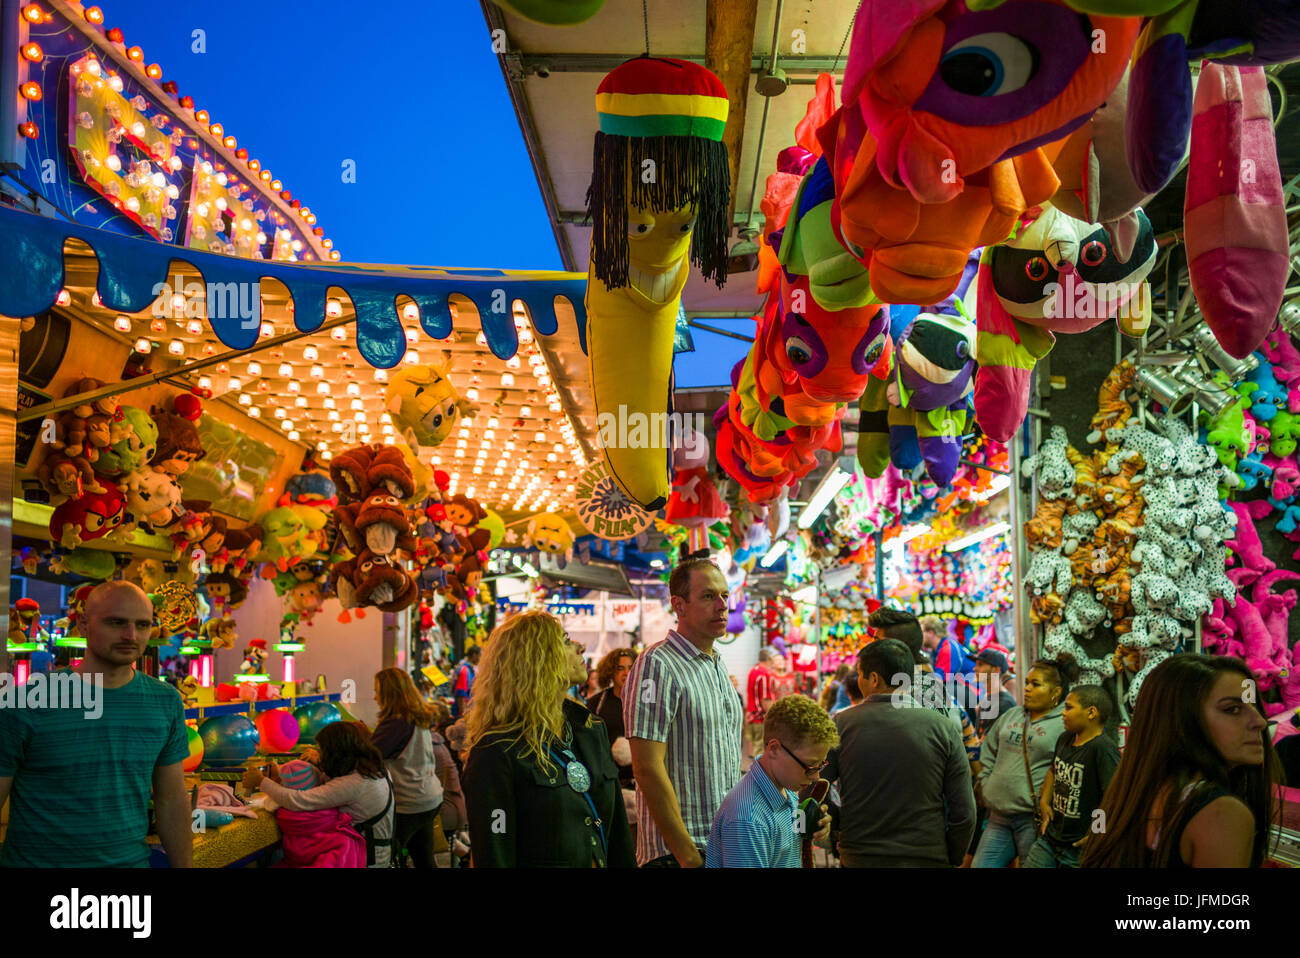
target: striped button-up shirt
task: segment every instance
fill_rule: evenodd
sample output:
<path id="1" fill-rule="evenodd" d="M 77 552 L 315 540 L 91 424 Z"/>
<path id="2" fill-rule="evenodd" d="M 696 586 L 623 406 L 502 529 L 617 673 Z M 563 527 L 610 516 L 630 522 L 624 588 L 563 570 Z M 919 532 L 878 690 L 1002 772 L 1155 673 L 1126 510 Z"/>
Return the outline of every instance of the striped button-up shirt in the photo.
<path id="1" fill-rule="evenodd" d="M 801 865 L 800 843 L 797 839 L 794 824 L 797 805 L 794 792 L 782 792 L 764 771 L 759 761 L 755 761 L 746 775 L 727 796 L 714 819 L 710 833 L 705 865 L 710 868 L 769 868 L 774 867 L 797 868 Z"/>
<path id="2" fill-rule="evenodd" d="M 726 796 L 741 777 L 742 703 L 717 652 L 704 653 L 675 631 L 637 657 L 628 678 L 623 703 L 626 737 L 666 743 L 665 767 L 679 803 L 684 825 L 696 847 L 705 851 L 713 818 Z M 638 782 L 637 858 L 639 865 L 672 853 L 656 826 Z"/>

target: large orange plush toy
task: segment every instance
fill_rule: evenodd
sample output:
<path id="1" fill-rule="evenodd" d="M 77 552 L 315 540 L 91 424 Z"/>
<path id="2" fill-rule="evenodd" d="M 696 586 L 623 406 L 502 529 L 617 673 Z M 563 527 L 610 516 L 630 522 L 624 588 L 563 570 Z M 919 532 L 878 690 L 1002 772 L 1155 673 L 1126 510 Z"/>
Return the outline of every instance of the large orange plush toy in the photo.
<path id="1" fill-rule="evenodd" d="M 1046 201 L 1061 185 L 1051 165 L 1064 138 L 1087 119 L 1121 79 L 1140 24 L 1136 18 L 1089 16 L 1048 0 L 1013 0 L 992 10 L 971 11 L 959 0 L 867 0 L 856 16 L 840 110 L 819 133 L 836 182 L 836 219 L 847 248 L 870 266 L 872 290 L 885 303 L 938 303 L 957 287 L 970 250 L 1004 240 L 1023 210 Z"/>

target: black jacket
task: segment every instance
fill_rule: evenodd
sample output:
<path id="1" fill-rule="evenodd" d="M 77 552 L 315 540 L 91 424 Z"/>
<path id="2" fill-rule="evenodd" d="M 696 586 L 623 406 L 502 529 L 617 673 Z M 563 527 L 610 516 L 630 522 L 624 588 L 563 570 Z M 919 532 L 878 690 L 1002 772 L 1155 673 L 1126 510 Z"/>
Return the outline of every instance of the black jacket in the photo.
<path id="1" fill-rule="evenodd" d="M 573 731 L 572 750 L 591 775 L 590 794 L 605 830 L 607 853 L 602 847 L 599 830 L 584 797 L 570 788 L 562 769 L 544 770 L 535 758 L 522 756 L 522 745 L 496 733 L 483 737 L 470 752 L 463 780 L 469 819 L 474 867 L 592 867 L 593 862 L 610 867 L 635 867 L 635 856 L 619 781 L 604 723 L 578 703 L 565 700 L 562 710 Z"/>

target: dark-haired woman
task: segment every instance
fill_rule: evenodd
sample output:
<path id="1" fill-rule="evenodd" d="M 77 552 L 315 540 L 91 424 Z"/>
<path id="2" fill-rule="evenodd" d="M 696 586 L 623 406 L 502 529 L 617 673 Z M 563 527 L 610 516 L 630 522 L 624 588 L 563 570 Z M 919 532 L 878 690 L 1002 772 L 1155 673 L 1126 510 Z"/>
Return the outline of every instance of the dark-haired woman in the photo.
<path id="1" fill-rule="evenodd" d="M 1023 706 L 1014 707 L 996 720 L 985 737 L 980 756 L 981 768 L 978 781 L 983 800 L 989 811 L 989 818 L 970 866 L 976 868 L 1005 868 L 1015 857 L 1024 862 L 1037 839 L 1036 813 L 1040 791 L 1052 761 L 1056 742 L 1064 730 L 1062 715 L 1064 698 L 1079 674 L 1074 658 L 1064 653 L 1056 660 L 1036 660 L 1025 679 Z"/>
<path id="2" fill-rule="evenodd" d="M 361 723 L 335 722 L 323 727 L 315 739 L 320 758 L 319 768 L 326 782 L 314 788 L 297 792 L 278 783 L 279 767 L 272 762 L 270 776 L 265 776 L 257 769 L 249 769 L 243 776 L 244 787 L 250 790 L 259 788 L 282 808 L 298 811 L 340 808 L 347 812 L 356 828 L 367 841 L 367 867 L 389 868 L 394 819 L 393 791 L 385 770 L 383 760 Z"/>
<path id="3" fill-rule="evenodd" d="M 1080 863 L 1084 867 L 1257 867 L 1263 862 L 1276 812 L 1274 797 L 1275 766 L 1265 720 L 1256 705 L 1255 677 L 1242 660 L 1182 653 L 1166 660 L 1153 670 L 1142 686 L 1128 734 L 1124 756 L 1100 805 L 1108 828 L 1089 840 Z"/>

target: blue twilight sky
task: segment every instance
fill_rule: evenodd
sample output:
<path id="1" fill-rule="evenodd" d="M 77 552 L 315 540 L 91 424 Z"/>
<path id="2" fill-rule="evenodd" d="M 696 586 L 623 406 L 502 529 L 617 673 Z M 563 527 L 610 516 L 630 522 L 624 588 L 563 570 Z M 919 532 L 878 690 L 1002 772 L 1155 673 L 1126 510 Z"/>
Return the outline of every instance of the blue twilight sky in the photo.
<path id="1" fill-rule="evenodd" d="M 121 27 L 128 46 L 137 45 L 172 80 L 203 109 L 311 209 L 345 261 L 475 267 L 563 269 L 537 185 L 478 3 L 467 0 L 382 0 L 374 3 L 228 0 L 222 3 L 181 0 L 165 5 L 101 0 L 106 27 Z M 721 385 L 745 350 L 744 343 L 696 331 L 696 352 L 678 357 L 678 386 Z M 343 182 L 344 161 L 355 160 L 355 183 Z M 205 53 L 195 52 L 194 30 L 204 30 Z M 753 325 L 744 319 L 735 327 L 749 334 Z"/>

